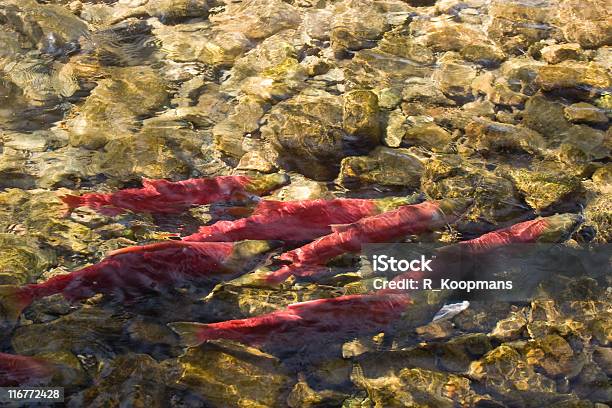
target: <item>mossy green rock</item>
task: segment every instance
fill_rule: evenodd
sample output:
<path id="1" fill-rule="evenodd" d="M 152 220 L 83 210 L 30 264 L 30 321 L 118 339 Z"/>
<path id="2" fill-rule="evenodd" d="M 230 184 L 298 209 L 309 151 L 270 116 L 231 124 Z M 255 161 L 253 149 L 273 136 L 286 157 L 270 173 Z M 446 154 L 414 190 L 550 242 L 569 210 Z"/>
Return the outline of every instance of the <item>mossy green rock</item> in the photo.
<path id="1" fill-rule="evenodd" d="M 145 354 L 129 353 L 119 356 L 103 365 L 100 375 L 95 379 L 95 385 L 72 397 L 70 401 L 73 406 L 103 406 L 111 402 L 125 404 L 137 407 L 145 407 L 160 408 L 168 406 L 167 388 L 169 373 L 168 367 Z"/>
<path id="2" fill-rule="evenodd" d="M 160 76 L 154 71 L 148 68 L 140 67 L 127 67 L 125 68 L 117 68 L 110 71 L 111 76 L 100 81 L 87 100 L 78 110 L 77 116 L 68 121 L 71 145 L 97 149 L 105 145 L 108 141 L 131 134 L 137 126 L 137 120 L 142 116 L 153 113 L 157 109 L 161 109 L 166 102 L 168 97 L 166 85 Z"/>
<path id="3" fill-rule="evenodd" d="M 582 192 L 582 186 L 579 179 L 571 175 L 555 174 L 544 172 L 534 172 L 523 169 L 508 169 L 507 173 L 513 181 L 517 188 L 524 196 L 526 202 L 537 211 L 541 211 L 554 205 L 561 203 L 570 196 L 574 200 L 578 199 Z"/>
<path id="4" fill-rule="evenodd" d="M 294 169 L 308 177 L 319 181 L 333 179 L 337 173 L 340 161 L 344 157 L 348 138 L 342 127 L 343 110 L 342 105 L 342 99 L 325 92 L 302 93 L 286 102 L 279 103 L 269 113 L 267 124 L 261 128 L 262 135 L 266 140 L 270 141 L 278 153 L 280 165 L 290 170 Z"/>
<path id="5" fill-rule="evenodd" d="M 511 219 L 522 212 L 522 206 L 512 182 L 480 166 L 469 162 L 456 155 L 439 155 L 424 163 L 424 171 L 421 183 L 421 189 L 433 199 L 471 197 L 474 199 L 474 204 L 465 216 L 467 220 L 473 221 L 498 222 Z"/>
<path id="6" fill-rule="evenodd" d="M 343 129 L 350 135 L 357 139 L 355 143 L 367 146 L 373 146 L 378 144 L 380 140 L 381 132 L 379 113 L 378 97 L 374 92 L 366 90 L 356 90 L 344 94 L 343 113 Z"/>
<path id="7" fill-rule="evenodd" d="M 40 248 L 40 244 L 37 240 L 27 236 L 19 236 L 11 234 L 2 233 L 0 236 L 0 283 L 4 285 L 9 284 L 18 285 L 32 282 L 44 271 L 56 262 L 55 255 L 52 251 Z"/>
<path id="8" fill-rule="evenodd" d="M 530 129 L 524 127 L 490 121 L 485 119 L 477 119 L 468 124 L 465 129 L 467 140 L 466 145 L 477 151 L 487 153 L 498 153 L 506 151 L 523 152 L 534 154 L 540 153 L 546 145 L 542 136 L 538 133 Z"/>
<path id="9" fill-rule="evenodd" d="M 41 243 L 54 247 L 66 249 L 77 252 L 88 252 L 88 245 L 99 239 L 99 235 L 87 226 L 63 217 L 65 208 L 57 193 L 52 191 L 34 190 L 26 191 L 15 189 L 8 189 L 0 194 L 0 226 L 4 230 L 8 230 L 13 225 L 19 225 L 30 235 L 39 239 Z"/>
<path id="10" fill-rule="evenodd" d="M 190 348 L 178 359 L 180 376 L 177 384 L 187 386 L 210 404 L 227 406 L 244 407 L 262 407 L 276 406 L 280 403 L 284 389 L 288 386 L 288 378 L 283 374 L 277 359 L 256 349 L 225 341 L 207 343 L 195 348 Z"/>
<path id="11" fill-rule="evenodd" d="M 419 158 L 407 149 L 393 149 L 385 147 L 378 147 L 367 156 L 354 156 L 343 159 L 338 181 L 341 185 L 348 186 L 358 186 L 377 185 L 393 187 L 401 187 L 413 189 L 418 187 L 420 183 L 420 178 L 423 171 L 423 166 Z"/>

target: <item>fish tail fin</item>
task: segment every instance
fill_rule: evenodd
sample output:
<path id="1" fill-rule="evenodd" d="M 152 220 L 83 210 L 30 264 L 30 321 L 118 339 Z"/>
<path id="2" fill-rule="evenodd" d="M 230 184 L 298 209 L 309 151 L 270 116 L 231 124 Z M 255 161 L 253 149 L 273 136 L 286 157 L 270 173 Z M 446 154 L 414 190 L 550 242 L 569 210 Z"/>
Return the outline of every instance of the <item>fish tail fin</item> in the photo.
<path id="1" fill-rule="evenodd" d="M 0 326 L 10 325 L 11 326 L 17 321 L 23 310 L 29 306 L 32 302 L 34 297 L 31 291 L 26 287 L 22 287 L 10 285 L 0 285 Z"/>
<path id="2" fill-rule="evenodd" d="M 203 329 L 208 326 L 206 324 L 191 322 L 175 322 L 166 324 L 179 336 L 181 346 L 189 347 L 194 347 L 199 345 L 203 343 L 206 339 L 202 338 L 201 333 Z"/>
<path id="3" fill-rule="evenodd" d="M 67 207 L 66 212 L 69 212 L 74 209 L 84 205 L 84 201 L 82 196 L 75 195 L 71 194 L 67 194 L 59 197 L 66 206 Z"/>

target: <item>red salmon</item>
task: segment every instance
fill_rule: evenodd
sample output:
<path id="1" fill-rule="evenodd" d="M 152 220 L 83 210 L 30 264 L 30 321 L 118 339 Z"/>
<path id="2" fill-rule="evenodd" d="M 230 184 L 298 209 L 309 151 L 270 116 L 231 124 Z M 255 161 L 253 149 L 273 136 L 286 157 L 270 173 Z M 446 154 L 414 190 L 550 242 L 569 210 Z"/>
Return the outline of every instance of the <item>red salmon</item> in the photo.
<path id="1" fill-rule="evenodd" d="M 185 241 L 194 241 L 205 242 L 236 241 L 246 239 L 260 239 L 281 240 L 287 242 L 304 242 L 331 233 L 333 224 L 347 224 L 355 222 L 365 217 L 375 215 L 402 205 L 410 204 L 414 200 L 407 198 L 362 199 L 342 199 L 322 200 L 324 199 L 285 202 L 275 201 L 261 201 L 251 216 L 233 221 L 219 221 L 212 225 L 200 227 L 199 232 L 184 238 Z"/>
<path id="2" fill-rule="evenodd" d="M 292 251 L 281 254 L 280 259 L 293 263 L 269 274 L 265 279 L 270 283 L 280 283 L 292 275 L 301 276 L 312 275 L 313 265 L 323 265 L 331 259 L 345 253 L 355 253 L 361 251 L 362 244 L 373 243 L 382 243 L 396 240 L 411 234 L 417 234 L 438 229 L 457 220 L 471 202 L 470 200 L 451 199 L 447 200 L 430 201 L 419 204 L 403 206 L 395 210 L 362 219 L 349 225 L 334 227 L 332 233 Z"/>
<path id="3" fill-rule="evenodd" d="M 81 196 L 67 195 L 60 197 L 70 210 L 77 207 L 86 206 L 108 215 L 116 215 L 125 211 L 160 213 L 179 213 L 192 206 L 243 199 L 248 196 L 265 194 L 288 183 L 289 179 L 287 175 L 281 174 L 274 174 L 257 177 L 243 176 L 224 176 L 209 178 L 191 179 L 175 182 L 164 180 L 157 180 L 143 179 L 143 188 L 124 189 L 113 193 L 89 193 Z"/>
<path id="4" fill-rule="evenodd" d="M 224 338 L 251 345 L 260 345 L 271 342 L 289 342 L 309 334 L 318 335 L 325 333 L 329 335 L 347 336 L 368 331 L 382 330 L 399 317 L 412 301 L 405 291 L 385 289 L 364 295 L 351 295 L 328 299 L 322 299 L 290 305 L 286 309 L 254 317 L 209 324 L 182 322 L 173 323 L 169 326 L 180 335 L 185 345 L 193 346 L 208 340 Z M 564 214 L 520 223 L 459 244 L 476 256 L 505 245 L 522 243 L 543 242 L 557 242 L 566 238 L 580 221 L 581 217 L 573 214 Z M 418 277 L 412 272 L 394 278 Z"/>
<path id="5" fill-rule="evenodd" d="M 17 318 L 23 309 L 34 300 L 60 293 L 66 298 L 72 301 L 86 299 L 98 293 L 111 294 L 120 299 L 130 299 L 148 292 L 154 292 L 185 281 L 197 281 L 216 280 L 223 276 L 230 276 L 250 270 L 258 260 L 257 257 L 273 248 L 274 243 L 263 241 L 243 241 L 235 243 L 208 243 L 169 241 L 150 245 L 122 249 L 98 263 L 67 274 L 53 277 L 44 282 L 20 287 L 12 286 L 0 286 L 0 303 L 5 319 L 11 321 Z"/>

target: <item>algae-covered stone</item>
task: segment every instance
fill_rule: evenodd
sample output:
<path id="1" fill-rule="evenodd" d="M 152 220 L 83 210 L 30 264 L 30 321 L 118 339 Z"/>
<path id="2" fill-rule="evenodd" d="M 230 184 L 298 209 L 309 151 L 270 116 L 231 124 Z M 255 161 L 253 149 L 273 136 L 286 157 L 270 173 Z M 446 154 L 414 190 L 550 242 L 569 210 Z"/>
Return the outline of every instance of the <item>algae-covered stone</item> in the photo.
<path id="1" fill-rule="evenodd" d="M 437 87 L 435 82 L 427 79 L 416 78 L 412 78 L 408 83 L 402 92 L 402 100 L 409 102 L 418 102 L 428 104 L 447 106 L 451 106 L 456 105 L 454 101 L 446 97 L 442 91 Z"/>
<path id="2" fill-rule="evenodd" d="M 138 134 L 115 139 L 106 144 L 104 148 L 93 160 L 93 166 L 100 173 L 108 175 L 121 180 L 133 180 L 142 177 L 176 179 L 186 178 L 190 175 L 190 171 L 199 163 L 204 164 L 206 160 L 199 151 L 201 146 L 203 135 L 190 129 L 183 123 L 178 122 L 162 123 L 153 122 L 144 126 Z"/>
<path id="3" fill-rule="evenodd" d="M 557 335 L 549 335 L 532 342 L 528 343 L 525 349 L 526 360 L 528 364 L 539 367 L 549 376 L 553 378 L 562 375 L 569 378 L 575 377 L 581 371 L 584 360 L 575 354 L 570 345 L 564 338 Z"/>
<path id="4" fill-rule="evenodd" d="M 73 119 L 68 120 L 68 126 L 70 130 L 70 143 L 74 146 L 82 146 L 92 149 L 96 149 L 105 145 L 108 141 L 132 133 L 139 117 L 151 113 L 156 109 L 160 109 L 167 99 L 166 85 L 158 74 L 149 68 L 137 67 L 128 67 L 114 69 L 110 78 L 102 79 Z"/>
<path id="5" fill-rule="evenodd" d="M 560 103 L 551 100 L 540 94 L 530 97 L 526 104 L 523 113 L 523 124 L 552 140 L 560 140 L 565 132 L 567 132 L 571 125 L 566 119 L 564 115 L 564 106 Z"/>
<path id="6" fill-rule="evenodd" d="M 266 125 L 261 128 L 262 137 L 272 142 L 279 155 L 280 164 L 284 167 L 290 169 L 296 169 L 306 176 L 318 180 L 332 179 L 337 173 L 339 162 L 349 148 L 349 138 L 341 127 L 343 115 L 341 98 L 324 92 L 315 93 L 304 93 L 297 96 L 288 101 L 280 103 L 270 111 Z"/>
<path id="7" fill-rule="evenodd" d="M 545 141 L 539 133 L 524 127 L 504 124 L 483 119 L 477 119 L 466 126 L 467 145 L 477 151 L 493 153 L 500 153 L 505 151 L 524 152 L 532 154 L 539 154 L 545 146 Z"/>
<path id="8" fill-rule="evenodd" d="M 111 346 L 121 338 L 126 320 L 125 318 L 110 311 L 90 306 L 86 306 L 76 311 L 47 323 L 41 323 L 18 327 L 11 340 L 12 346 L 16 353 L 26 355 L 36 353 L 66 351 L 70 351 L 76 354 L 92 354 L 98 358 L 107 357 L 113 354 Z M 46 339 L 42 344 L 41 339 Z"/>
<path id="9" fill-rule="evenodd" d="M 332 48 L 337 55 L 342 56 L 348 51 L 354 51 L 375 46 L 382 33 L 388 29 L 387 21 L 381 11 L 375 5 L 363 0 L 352 0 L 341 2 L 335 7 L 330 36 Z"/>
<path id="10" fill-rule="evenodd" d="M 37 240 L 27 236 L 18 236 L 11 234 L 2 233 L 0 236 L 0 283 L 4 285 L 11 284 L 22 284 L 29 283 L 36 278 L 56 261 L 54 253 L 48 250 L 40 248 L 40 244 Z"/>
<path id="11" fill-rule="evenodd" d="M 595 63 L 581 63 L 568 61 L 557 65 L 543 66 L 538 69 L 538 73 L 535 79 L 535 84 L 545 91 L 564 90 L 569 90 L 579 91 L 583 88 L 590 92 L 598 93 L 611 87 L 612 80 L 608 71 L 603 67 Z"/>
<path id="12" fill-rule="evenodd" d="M 169 399 L 167 390 L 168 378 L 170 377 L 168 368 L 158 362 L 148 355 L 131 353 L 119 356 L 114 359 L 103 364 L 93 386 L 70 398 L 68 406 L 103 406 L 111 401 L 132 406 L 161 408 L 169 405 Z"/>
<path id="13" fill-rule="evenodd" d="M 225 154 L 232 157 L 239 158 L 243 156 L 245 151 L 243 146 L 245 135 L 256 131 L 259 127 L 259 123 L 266 110 L 269 108 L 265 102 L 259 98 L 251 96 L 247 96 L 240 99 L 232 112 L 222 121 L 216 125 L 212 130 L 216 148 Z"/>
<path id="14" fill-rule="evenodd" d="M 559 3 L 558 16 L 563 32 L 569 41 L 574 41 L 586 48 L 595 48 L 605 45 L 609 45 L 612 41 L 612 30 L 610 30 L 610 13 L 609 4 L 604 0 L 567 0 Z"/>
<path id="15" fill-rule="evenodd" d="M 302 65 L 294 58 L 287 58 L 279 64 L 271 67 L 263 71 L 258 75 L 244 80 L 240 88 L 242 92 L 248 95 L 255 95 L 269 102 L 277 102 L 287 99 L 305 87 L 304 80 L 307 75 L 306 68 Z"/>
<path id="16" fill-rule="evenodd" d="M 414 189 L 420 184 L 420 177 L 423 170 L 422 164 L 419 158 L 407 149 L 393 149 L 385 147 L 378 147 L 367 156 L 354 156 L 343 159 L 338 180 L 340 184 L 347 186 L 359 186 L 376 185 L 402 187 Z"/>
<path id="17" fill-rule="evenodd" d="M 579 60 L 583 58 L 583 53 L 581 48 L 579 44 L 560 44 L 556 45 L 550 45 L 543 48 L 540 52 L 544 60 L 550 64 L 557 64 L 563 61 L 568 60 Z"/>
<path id="18" fill-rule="evenodd" d="M 518 199 L 512 182 L 487 170 L 482 167 L 463 160 L 458 156 L 452 155 L 442 155 L 431 159 L 424 164 L 424 172 L 421 181 L 421 187 L 424 192 L 434 199 L 450 198 L 471 197 L 476 201 L 465 216 L 467 220 L 478 221 L 498 222 L 511 219 L 522 211 L 523 206 Z"/>
<path id="19" fill-rule="evenodd" d="M 597 125 L 598 124 L 608 124 L 608 117 L 604 111 L 588 103 L 580 102 L 566 107 L 564 110 L 565 116 L 570 122 L 577 123 L 584 123 Z"/>
<path id="20" fill-rule="evenodd" d="M 161 44 L 161 50 L 169 60 L 179 62 L 200 62 L 215 67 L 224 67 L 230 65 L 251 47 L 251 43 L 245 35 L 237 32 L 211 31 L 208 22 L 198 24 L 181 24 L 169 26 L 162 25 L 154 28 L 153 32 Z"/>
<path id="21" fill-rule="evenodd" d="M 71 250 L 77 252 L 87 252 L 89 244 L 97 240 L 99 236 L 90 228 L 77 222 L 63 218 L 64 206 L 56 192 L 39 190 L 26 191 L 15 189 L 10 189 L 0 193 L 0 226 L 6 231 L 10 226 L 15 224 L 22 225 L 28 234 L 39 239 L 41 243 L 45 243 L 51 246 Z"/>
<path id="22" fill-rule="evenodd" d="M 402 140 L 402 144 L 408 146 L 419 146 L 424 147 L 433 151 L 443 151 L 446 146 L 452 141 L 452 135 L 447 130 L 433 123 L 419 123 L 408 128 L 405 133 Z"/>
<path id="23" fill-rule="evenodd" d="M 357 386 L 366 390 L 375 406 L 413 406 L 434 408 L 435 407 L 446 407 L 450 408 L 459 405 L 475 406 L 479 403 L 485 404 L 490 398 L 480 395 L 471 388 L 470 380 L 456 375 L 416 368 L 405 368 L 395 374 L 373 378 L 365 377 L 357 368 L 352 375 L 352 380 Z"/>
<path id="24" fill-rule="evenodd" d="M 481 357 L 492 349 L 491 341 L 487 335 L 483 333 L 470 333 L 455 337 L 443 343 L 432 342 L 422 346 L 426 349 L 431 351 L 436 358 L 438 366 L 447 371 L 458 373 L 463 373 L 467 371 L 471 362 L 476 359 Z"/>
<path id="25" fill-rule="evenodd" d="M 399 108 L 389 113 L 387 120 L 386 127 L 382 139 L 385 145 L 391 147 L 399 147 L 408 128 L 407 118 Z"/>
<path id="26" fill-rule="evenodd" d="M 496 1 L 492 3 L 489 13 L 492 18 L 492 20 L 487 29 L 488 37 L 499 43 L 505 51 L 517 54 L 525 50 L 531 45 L 550 36 L 553 31 L 553 26 L 549 23 L 554 11 L 552 2 L 546 1 L 523 2 L 521 1 Z"/>
<path id="27" fill-rule="evenodd" d="M 209 403 L 218 406 L 255 407 L 276 406 L 281 403 L 283 392 L 288 385 L 288 379 L 283 372 L 278 360 L 274 357 L 256 349 L 224 341 L 208 342 L 196 348 L 190 348 L 178 359 L 180 375 L 177 384 L 189 387 L 192 391 L 197 393 Z"/>
<path id="28" fill-rule="evenodd" d="M 451 97 L 462 98 L 468 97 L 471 92 L 471 84 L 476 75 L 476 70 L 469 65 L 463 64 L 458 61 L 446 61 L 441 63 L 439 67 L 434 73 L 432 78 L 439 84 L 441 90 L 447 95 Z"/>
<path id="29" fill-rule="evenodd" d="M 224 32 L 235 32 L 243 34 L 250 40 L 262 40 L 284 29 L 293 28 L 297 28 L 301 20 L 301 16 L 296 8 L 286 2 L 279 0 L 248 0 L 240 3 L 232 3 L 225 8 L 224 12 L 210 17 L 209 19 Z"/>
<path id="30" fill-rule="evenodd" d="M 356 145 L 372 146 L 378 144 L 381 132 L 380 125 L 378 99 L 377 95 L 371 91 L 365 90 L 357 90 L 349 92 L 344 95 L 343 112 L 343 127 L 347 134 L 355 138 Z"/>
<path id="31" fill-rule="evenodd" d="M 525 332 L 527 321 L 524 311 L 519 311 L 515 312 L 512 312 L 509 317 L 498 321 L 495 327 L 491 333 L 491 337 L 504 341 L 515 340 L 521 337 L 521 335 Z"/>
<path id="32" fill-rule="evenodd" d="M 341 405 L 347 396 L 341 393 L 330 390 L 316 391 L 309 386 L 307 382 L 301 380 L 295 384 L 287 398 L 287 405 L 291 408 L 309 408 L 324 405 Z"/>
<path id="33" fill-rule="evenodd" d="M 359 89 L 384 88 L 402 85 L 406 79 L 411 77 L 424 78 L 430 76 L 433 71 L 431 65 L 434 61 L 427 63 L 417 61 L 392 53 L 396 52 L 402 53 L 401 48 L 386 46 L 384 41 L 379 46 L 374 48 L 358 51 L 345 68 L 345 76 L 347 79 L 347 85 L 352 89 Z M 414 58 L 428 58 L 420 54 Z"/>
<path id="34" fill-rule="evenodd" d="M 527 203 L 538 212 L 555 205 L 563 203 L 569 198 L 575 201 L 580 198 L 582 187 L 579 179 L 570 175 L 554 174 L 543 172 L 533 172 L 523 169 L 508 169 L 507 175 L 514 181 L 517 188 L 524 196 Z"/>
<path id="35" fill-rule="evenodd" d="M 522 357 L 519 351 L 509 345 L 501 345 L 488 353 L 482 358 L 471 363 L 469 371 L 469 377 L 498 392 L 506 394 L 511 393 L 518 393 L 517 397 L 522 393 L 552 393 L 556 392 L 556 386 L 554 381 L 536 372 L 532 366 Z"/>

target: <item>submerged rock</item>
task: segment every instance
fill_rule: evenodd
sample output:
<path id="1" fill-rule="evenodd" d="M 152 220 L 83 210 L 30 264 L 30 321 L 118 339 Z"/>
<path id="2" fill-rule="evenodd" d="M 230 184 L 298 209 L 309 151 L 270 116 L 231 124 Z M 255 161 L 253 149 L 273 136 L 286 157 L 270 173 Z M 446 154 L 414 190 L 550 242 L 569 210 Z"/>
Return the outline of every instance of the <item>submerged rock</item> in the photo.
<path id="1" fill-rule="evenodd" d="M 228 405 L 240 407 L 263 406 L 275 406 L 282 403 L 283 392 L 289 384 L 277 359 L 256 349 L 225 341 L 216 341 L 207 343 L 195 348 L 188 349 L 185 354 L 178 359 L 179 371 L 178 385 L 187 386 L 194 392 L 198 393 L 206 402 L 216 405 Z M 234 384 L 229 388 L 227 384 Z"/>
<path id="2" fill-rule="evenodd" d="M 169 398 L 166 384 L 170 376 L 168 369 L 146 354 L 128 354 L 119 356 L 113 360 L 103 364 L 93 386 L 69 399 L 68 407 L 85 406 L 103 406 L 110 401 L 136 406 L 161 407 L 167 406 Z"/>
<path id="3" fill-rule="evenodd" d="M 19 354 L 29 355 L 35 353 L 69 351 L 76 354 L 91 355 L 98 359 L 110 357 L 115 354 L 111 347 L 121 338 L 126 319 L 120 315 L 96 307 L 86 306 L 68 315 L 46 323 L 41 323 L 22 326 L 16 329 L 11 341 L 13 349 Z M 45 342 L 41 344 L 43 337 Z"/>
<path id="4" fill-rule="evenodd" d="M 572 202 L 580 201 L 580 197 L 583 192 L 582 186 L 579 179 L 570 175 L 556 174 L 544 172 L 533 172 L 523 169 L 507 169 L 507 174 L 514 182 L 517 188 L 524 196 L 526 202 L 537 211 L 541 211 L 549 208 L 553 206 L 562 204 L 566 205 Z"/>
<path id="5" fill-rule="evenodd" d="M 540 153 L 545 147 L 545 142 L 540 134 L 527 128 L 485 120 L 486 119 L 479 119 L 472 122 L 466 126 L 466 145 L 479 152 L 488 153 L 501 153 L 509 151 L 536 154 Z"/>
<path id="6" fill-rule="evenodd" d="M 423 171 L 423 166 L 418 156 L 411 153 L 409 149 L 393 149 L 385 147 L 378 147 L 367 156 L 360 156 L 348 157 L 342 160 L 338 183 L 344 186 L 351 187 L 375 185 L 390 187 L 399 187 L 411 189 L 417 188 L 420 183 L 420 178 Z"/>
<path id="7" fill-rule="evenodd" d="M 27 236 L 17 236 L 12 234 L 0 233 L 0 284 L 6 285 L 7 284 L 19 285 L 31 282 L 40 276 L 40 274 L 56 262 L 55 254 L 51 251 L 40 248 L 40 244 L 37 240 Z"/>
<path id="8" fill-rule="evenodd" d="M 503 395 L 511 401 L 520 401 L 521 406 L 538 406 L 545 405 L 548 398 L 553 397 L 557 389 L 555 382 L 541 374 L 537 373 L 531 365 L 523 358 L 518 350 L 509 345 L 502 345 L 489 352 L 482 358 L 472 363 L 468 372 L 469 377 L 482 383 L 485 387 Z"/>
<path id="9" fill-rule="evenodd" d="M 450 198 L 471 197 L 476 201 L 465 216 L 467 220 L 493 223 L 511 219 L 524 211 L 524 207 L 518 199 L 512 182 L 489 171 L 483 167 L 463 160 L 457 155 L 441 155 L 431 159 L 424 164 L 424 171 L 421 181 L 421 187 L 424 192 L 434 199 Z"/>
<path id="10" fill-rule="evenodd" d="M 568 41 L 574 41 L 586 48 L 596 48 L 600 46 L 609 45 L 612 41 L 612 32 L 609 27 L 611 23 L 609 5 L 605 0 L 569 0 L 560 2 L 558 10 L 558 18 L 560 22 L 563 33 Z"/>
<path id="11" fill-rule="evenodd" d="M 580 372 L 585 361 L 575 354 L 570 345 L 565 339 L 557 335 L 549 335 L 527 344 L 525 352 L 527 363 L 534 366 L 539 367 L 550 377 L 556 377 L 562 375 L 568 378 L 573 378 Z"/>
<path id="12" fill-rule="evenodd" d="M 72 220 L 63 218 L 64 208 L 63 204 L 55 192 L 38 190 L 26 191 L 15 189 L 10 189 L 0 193 L 0 228 L 5 231 L 9 230 L 11 225 L 21 225 L 25 232 L 33 237 L 39 238 L 40 242 L 58 249 L 70 250 L 76 252 L 88 252 L 88 245 L 100 238 L 91 228 Z"/>
<path id="13" fill-rule="evenodd" d="M 266 125 L 261 128 L 262 136 L 271 142 L 278 152 L 280 165 L 290 170 L 294 169 L 315 180 L 330 180 L 337 174 L 341 158 L 350 152 L 350 139 L 342 128 L 343 118 L 342 98 L 323 92 L 315 93 L 303 93 L 285 102 L 280 103 L 271 110 Z"/>
<path id="14" fill-rule="evenodd" d="M 556 65 L 544 66 L 539 68 L 535 80 L 535 84 L 545 91 L 564 90 L 570 90 L 579 94 L 595 94 L 600 93 L 611 87 L 612 80 L 608 71 L 603 67 L 595 63 L 590 63 L 586 64 L 571 61 L 567 61 Z"/>
<path id="15" fill-rule="evenodd" d="M 404 368 L 396 374 L 374 378 L 364 377 L 359 370 L 354 370 L 352 377 L 353 382 L 359 387 L 365 389 L 376 406 L 408 406 L 437 407 L 452 407 L 458 405 L 470 405 L 487 404 L 490 398 L 480 395 L 471 388 L 470 380 L 456 375 L 416 368 Z"/>
<path id="16" fill-rule="evenodd" d="M 590 104 L 583 102 L 567 106 L 564 110 L 565 116 L 570 122 L 577 123 L 584 123 L 596 125 L 601 124 L 608 124 L 608 117 L 604 111 Z"/>
<path id="17" fill-rule="evenodd" d="M 343 127 L 347 134 L 354 139 L 353 143 L 357 146 L 362 145 L 366 147 L 378 145 L 381 131 L 380 128 L 378 98 L 376 94 L 370 91 L 364 90 L 357 90 L 349 92 L 344 95 L 343 112 Z"/>
<path id="18" fill-rule="evenodd" d="M 72 146 L 82 146 L 92 149 L 98 149 L 110 141 L 119 137 L 124 137 L 134 132 L 138 128 L 137 119 L 142 116 L 153 113 L 156 109 L 160 109 L 167 100 L 166 86 L 162 79 L 151 69 L 139 67 L 130 67 L 112 70 L 112 78 L 102 79 L 73 119 L 68 120 L 67 125 L 70 131 L 70 142 Z"/>
<path id="19" fill-rule="evenodd" d="M 579 44 L 564 44 L 550 45 L 543 48 L 540 51 L 542 57 L 547 63 L 552 64 L 557 64 L 563 61 L 568 60 L 580 60 L 584 58 L 582 50 Z"/>

